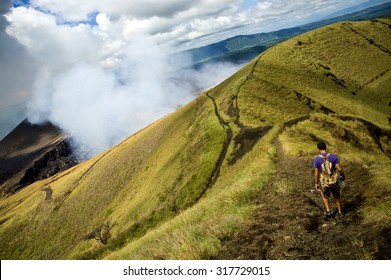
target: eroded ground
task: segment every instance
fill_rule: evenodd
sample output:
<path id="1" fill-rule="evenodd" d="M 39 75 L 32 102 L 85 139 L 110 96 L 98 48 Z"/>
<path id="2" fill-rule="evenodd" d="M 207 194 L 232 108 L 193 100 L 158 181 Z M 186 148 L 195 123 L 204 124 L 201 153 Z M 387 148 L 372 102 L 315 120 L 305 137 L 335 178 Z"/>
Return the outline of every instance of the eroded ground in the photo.
<path id="1" fill-rule="evenodd" d="M 312 158 L 308 157 L 291 158 L 284 155 L 279 146 L 277 162 L 277 172 L 264 189 L 253 199 L 258 207 L 252 218 L 243 226 L 243 230 L 230 240 L 225 241 L 222 249 L 215 259 L 391 259 L 391 229 L 390 225 L 372 223 L 370 224 L 364 222 L 360 208 L 363 202 L 363 193 L 370 180 L 370 174 L 366 169 L 348 163 L 344 165 L 347 178 L 347 183 L 341 192 L 346 214 L 344 218 L 335 217 L 331 219 L 326 219 L 323 214 L 323 205 L 320 197 L 320 193 L 313 191 L 313 181 Z M 332 209 L 336 209 L 333 199 L 330 198 Z M 291 189 L 285 193 L 278 189 Z"/>

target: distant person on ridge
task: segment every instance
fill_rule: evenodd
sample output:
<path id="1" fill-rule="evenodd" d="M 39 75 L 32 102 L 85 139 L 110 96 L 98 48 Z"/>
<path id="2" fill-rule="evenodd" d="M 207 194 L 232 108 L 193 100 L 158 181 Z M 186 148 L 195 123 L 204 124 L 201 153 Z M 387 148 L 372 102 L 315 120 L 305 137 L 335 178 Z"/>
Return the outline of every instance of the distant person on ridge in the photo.
<path id="1" fill-rule="evenodd" d="M 330 210 L 329 202 L 330 192 L 333 194 L 338 211 L 338 214 L 341 218 L 344 215 L 342 211 L 342 204 L 340 196 L 340 185 L 339 180 L 344 183 L 345 177 L 344 172 L 339 162 L 338 158 L 335 154 L 329 153 L 326 150 L 327 148 L 325 143 L 322 141 L 317 144 L 320 155 L 314 159 L 314 172 L 315 186 L 316 190 L 321 192 L 322 199 L 326 210 L 325 214 L 327 218 L 331 218 L 332 214 Z M 339 174 L 336 172 L 336 168 L 338 170 Z"/>

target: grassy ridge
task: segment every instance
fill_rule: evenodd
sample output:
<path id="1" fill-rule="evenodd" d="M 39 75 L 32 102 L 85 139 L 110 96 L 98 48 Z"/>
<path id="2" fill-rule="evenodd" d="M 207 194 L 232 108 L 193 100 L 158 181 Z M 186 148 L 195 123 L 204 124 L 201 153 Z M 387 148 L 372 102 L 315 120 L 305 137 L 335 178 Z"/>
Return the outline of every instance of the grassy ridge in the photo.
<path id="1" fill-rule="evenodd" d="M 391 76 L 391 36 L 383 36 L 390 33 L 391 19 L 354 23 L 338 23 L 297 37 L 271 48 L 221 84 L 198 97 L 190 103 L 132 136 L 117 146 L 98 156 L 54 177 L 33 184 L 14 195 L 0 200 L 0 255 L 2 259 L 92 259 L 96 258 L 117 259 L 197 259 L 210 258 L 219 251 L 222 241 L 237 233 L 257 206 L 252 204 L 252 197 L 261 190 L 275 172 L 277 141 L 281 142 L 285 155 L 301 157 L 314 152 L 314 144 L 319 138 L 327 141 L 333 149 L 354 164 L 364 161 L 372 174 L 371 186 L 366 193 L 368 199 L 362 209 L 367 221 L 381 220 L 387 224 L 390 218 L 389 186 L 391 146 L 389 132 Z M 53 195 L 49 201 L 45 201 L 44 188 L 51 188 Z M 379 194 L 383 195 L 380 200 L 375 199 Z"/>
<path id="2" fill-rule="evenodd" d="M 385 102 L 389 97 L 389 83 L 391 76 L 389 60 L 391 55 L 387 50 L 391 49 L 389 35 L 389 20 L 378 21 L 361 23 L 340 23 L 311 32 L 282 43 L 269 50 L 267 54 L 262 56 L 254 73 L 254 84 L 248 91 L 259 89 L 269 94 L 265 96 L 261 95 L 256 95 L 259 101 L 255 103 L 267 106 L 272 102 L 272 107 L 269 112 L 274 111 L 276 106 L 281 107 L 282 111 L 291 110 L 301 111 L 296 104 L 286 107 L 286 103 L 294 100 L 297 104 L 300 100 L 310 106 L 317 106 L 313 102 L 320 104 L 339 114 L 360 116 L 372 122 L 382 126 L 389 126 L 390 107 Z M 264 118 L 263 111 L 250 110 L 248 118 Z M 247 103 L 254 104 L 253 99 L 243 103 L 242 107 L 248 108 Z M 292 96 L 286 96 L 280 92 L 285 92 Z M 382 45 L 384 50 L 380 48 L 375 45 Z M 266 102 L 262 102 L 259 98 L 264 98 Z M 280 116 L 275 116 L 279 119 L 285 119 Z M 297 98 L 291 95 L 296 94 Z M 277 105 L 281 102 L 281 106 Z"/>

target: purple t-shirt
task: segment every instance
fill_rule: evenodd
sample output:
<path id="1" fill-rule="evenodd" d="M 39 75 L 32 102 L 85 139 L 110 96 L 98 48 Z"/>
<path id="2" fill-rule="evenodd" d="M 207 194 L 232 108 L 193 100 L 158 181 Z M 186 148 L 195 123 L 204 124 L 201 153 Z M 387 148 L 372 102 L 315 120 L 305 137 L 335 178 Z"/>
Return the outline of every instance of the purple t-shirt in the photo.
<path id="1" fill-rule="evenodd" d="M 314 160 L 313 168 L 318 168 L 320 173 L 322 172 L 322 168 L 321 165 L 323 164 L 324 160 L 324 158 L 317 156 Z M 332 168 L 335 169 L 336 164 L 339 163 L 338 157 L 334 154 L 330 154 L 328 158 L 328 159 L 332 164 Z M 326 157 L 328 153 L 322 153 L 322 156 Z"/>

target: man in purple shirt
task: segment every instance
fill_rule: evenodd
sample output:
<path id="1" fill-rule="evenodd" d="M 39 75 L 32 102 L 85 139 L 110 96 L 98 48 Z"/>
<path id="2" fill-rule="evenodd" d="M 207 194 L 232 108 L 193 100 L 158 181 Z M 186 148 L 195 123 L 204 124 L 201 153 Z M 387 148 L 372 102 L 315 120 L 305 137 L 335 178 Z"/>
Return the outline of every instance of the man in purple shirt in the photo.
<path id="1" fill-rule="evenodd" d="M 325 161 L 325 157 L 332 165 L 331 171 L 334 173 L 330 176 L 338 176 L 335 169 L 337 169 L 340 175 L 342 181 L 345 179 L 345 175 L 341 165 L 340 164 L 338 158 L 335 154 L 328 153 L 326 150 L 327 149 L 326 145 L 323 141 L 318 143 L 317 147 L 319 151 L 320 155 L 314 159 L 314 171 L 315 186 L 316 190 L 321 192 L 322 199 L 326 210 L 325 214 L 328 218 L 332 217 L 329 204 L 330 191 L 333 195 L 338 211 L 339 216 L 342 217 L 343 215 L 342 208 L 342 204 L 340 196 L 340 187 L 338 177 L 336 177 L 336 180 L 331 183 L 327 182 L 325 172 L 322 168 L 322 165 Z"/>

